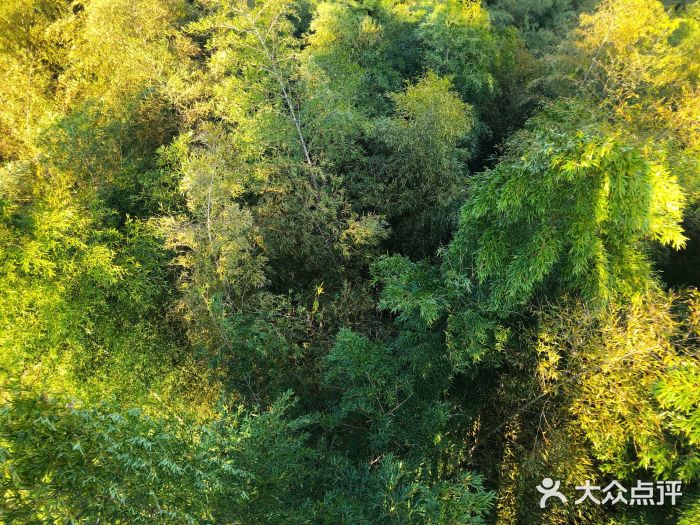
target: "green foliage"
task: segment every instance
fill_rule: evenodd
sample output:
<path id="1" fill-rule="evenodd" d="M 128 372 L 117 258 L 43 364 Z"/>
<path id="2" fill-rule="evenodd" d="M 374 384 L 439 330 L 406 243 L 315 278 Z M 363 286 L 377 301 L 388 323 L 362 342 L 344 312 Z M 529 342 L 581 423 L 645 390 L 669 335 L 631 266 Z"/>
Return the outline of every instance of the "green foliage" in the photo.
<path id="1" fill-rule="evenodd" d="M 282 397 L 266 412 L 255 415 L 237 411 L 223 413 L 217 420 L 205 425 L 172 414 L 168 417 L 149 417 L 137 409 L 120 410 L 114 405 L 79 406 L 75 400 L 54 399 L 28 392 L 13 390 L 0 413 L 0 461 L 4 502 L 0 517 L 8 523 L 53 522 L 91 523 L 102 521 L 113 523 L 258 523 L 263 522 L 290 523 L 302 521 L 293 506 L 300 503 L 288 489 L 306 477 L 310 451 L 305 446 L 306 434 L 301 430 L 310 423 L 310 419 L 288 419 L 289 396 Z"/>
<path id="2" fill-rule="evenodd" d="M 406 464 L 389 455 L 380 458 L 370 467 L 353 468 L 341 462 L 332 465 L 330 472 L 336 473 L 330 483 L 339 483 L 353 489 L 347 492 L 337 490 L 329 491 L 323 502 L 326 509 L 323 523 L 362 524 L 378 523 L 383 524 L 440 524 L 467 523 L 477 525 L 486 523 L 483 516 L 492 506 L 494 494 L 483 490 L 481 478 L 468 473 L 463 474 L 461 478 L 452 482 L 429 483 L 420 472 L 413 472 Z"/>
<path id="3" fill-rule="evenodd" d="M 581 26 L 556 62 L 558 71 L 568 79 L 564 84 L 566 90 L 586 93 L 607 110 L 608 118 L 618 122 L 637 137 L 654 143 L 652 150 L 656 158 L 671 169 L 688 195 L 690 204 L 686 209 L 684 225 L 690 240 L 687 250 L 675 255 L 660 249 L 657 256 L 669 270 L 668 282 L 697 286 L 700 278 L 696 271 L 683 267 L 693 264 L 699 235 L 696 221 L 699 183 L 699 133 L 696 116 L 699 110 L 698 103 L 697 65 L 700 58 L 700 49 L 697 45 L 700 13 L 697 3 L 668 11 L 659 2 L 631 1 L 604 2 L 596 12 L 583 18 Z"/>
<path id="4" fill-rule="evenodd" d="M 429 238 L 433 243 L 446 240 L 454 225 L 458 203 L 462 200 L 466 185 L 465 168 L 469 155 L 467 144 L 474 122 L 470 106 L 461 101 L 453 91 L 450 81 L 430 72 L 414 85 L 409 85 L 404 92 L 392 94 L 396 116 L 380 123 L 375 131 L 390 151 L 386 159 L 386 208 L 383 213 L 393 222 L 396 235 L 401 240 L 405 252 L 430 254 L 436 246 L 425 242 Z"/>
<path id="5" fill-rule="evenodd" d="M 419 34 L 426 44 L 425 58 L 427 66 L 442 75 L 453 75 L 455 84 L 464 100 L 478 107 L 492 94 L 495 88 L 495 83 L 491 69 L 497 56 L 496 46 L 497 42 L 490 30 L 488 11 L 478 2 L 461 2 L 453 0 L 437 4 L 420 27 Z"/>
<path id="6" fill-rule="evenodd" d="M 591 300 L 605 301 L 618 294 L 629 297 L 643 290 L 650 277 L 650 268 L 641 242 L 650 240 L 679 249 L 685 241 L 680 224 L 685 198 L 676 180 L 665 167 L 644 156 L 644 151 L 630 144 L 622 132 L 595 124 L 587 126 L 580 120 L 573 125 L 567 120 L 584 116 L 575 109 L 570 115 L 566 108 L 554 108 L 531 122 L 527 128 L 512 139 L 506 158 L 495 168 L 475 177 L 470 197 L 462 210 L 461 226 L 446 252 L 445 266 L 448 273 L 464 273 L 473 284 L 478 303 L 486 311 L 507 312 L 525 303 L 545 286 L 551 288 L 551 276 L 556 275 L 559 286 L 582 293 Z"/>
<path id="7" fill-rule="evenodd" d="M 0 85 L 0 134 L 0 160 L 4 162 L 15 159 L 31 151 L 31 142 L 37 132 L 41 118 L 57 104 L 52 96 L 56 89 L 56 76 L 63 71 L 65 50 L 56 34 L 55 22 L 67 13 L 67 3 L 59 0 L 36 1 L 32 0 L 14 0 L 3 3 L 0 13 L 0 74 L 4 80 Z"/>
<path id="8" fill-rule="evenodd" d="M 378 306 L 395 314 L 399 314 L 398 321 L 411 319 L 412 314 L 417 314 L 422 322 L 430 326 L 442 315 L 447 304 L 445 298 L 441 297 L 442 285 L 439 272 L 434 268 L 424 262 L 414 263 L 404 257 L 390 257 L 377 262 L 373 269 L 379 279 L 385 285 Z"/>
<path id="9" fill-rule="evenodd" d="M 167 292 L 167 257 L 150 230 L 137 223 L 129 222 L 122 232 L 100 226 L 90 215 L 87 207 L 74 200 L 65 177 L 44 175 L 39 171 L 35 189 L 43 182 L 45 194 L 30 206 L 7 208 L 3 219 L 0 246 L 4 260 L 0 282 L 2 293 L 2 336 L 0 344 L 3 366 L 3 381 L 22 370 L 26 380 L 52 384 L 62 391 L 87 390 L 97 396 L 126 395 L 132 387 L 142 395 L 151 382 L 166 381 L 172 370 L 148 358 L 149 354 L 164 354 L 177 348 L 177 337 L 167 341 L 168 326 L 152 317 L 159 309 Z M 6 180 L 22 185 L 27 167 L 14 166 L 5 171 Z M 56 375 L 45 375 L 45 368 L 56 369 Z M 114 377 L 100 385 L 102 379 L 109 375 Z"/>
<path id="10" fill-rule="evenodd" d="M 698 313 L 696 248 L 699 244 L 698 3 L 649 0 L 445 1 L 345 0 L 5 0 L 0 9 L 0 523 L 425 524 L 697 524 L 700 463 Z M 535 487 L 545 476 L 571 487 L 589 480 L 682 479 L 683 495 L 678 508 L 556 505 L 540 511 Z"/>
<path id="11" fill-rule="evenodd" d="M 534 332 L 522 326 L 523 333 L 536 333 L 534 341 L 527 335 L 522 346 L 504 350 L 503 360 L 507 363 L 494 399 L 511 407 L 491 405 L 495 420 L 506 419 L 510 428 L 508 449 L 509 463 L 518 470 L 511 477 L 501 474 L 505 491 L 503 515 L 515 516 L 521 523 L 556 523 L 577 517 L 584 522 L 604 523 L 606 513 L 600 509 L 569 506 L 531 515 L 531 509 L 537 507 L 530 488 L 545 476 L 556 475 L 567 486 L 586 479 L 602 482 L 612 479 L 628 480 L 629 486 L 642 479 L 683 479 L 688 503 L 693 501 L 696 476 L 697 449 L 689 435 L 675 428 L 676 422 L 686 421 L 693 408 L 664 402 L 658 395 L 670 377 L 680 377 L 697 365 L 698 356 L 695 341 L 697 298 L 695 293 L 680 297 L 655 290 L 634 307 L 617 303 L 601 314 L 580 301 L 552 304 L 537 311 Z M 654 515 L 631 513 L 618 516 L 621 523 L 675 523 L 673 508 L 662 508 Z M 682 399 L 682 386 L 676 387 L 669 383 L 669 399 Z M 539 422 L 534 426 L 526 423 L 534 420 Z M 671 393 L 677 387 L 678 397 Z"/>
<path id="12" fill-rule="evenodd" d="M 191 427 L 154 420 L 133 409 L 122 414 L 110 411 L 107 407 L 81 408 L 67 402 L 20 394 L 3 407 L 0 417 L 4 504 L 0 519 L 7 523 L 58 522 L 86 523 L 99 521 L 141 523 L 166 522 L 193 523 L 208 517 L 207 498 L 223 488 L 217 478 L 218 458 L 207 458 L 210 436 L 193 433 Z M 244 478 L 245 472 L 235 473 Z"/>
<path id="13" fill-rule="evenodd" d="M 591 8 L 598 1 L 574 0 L 554 0 L 538 1 L 526 0 L 522 1 L 510 0 L 488 0 L 487 2 L 494 24 L 500 26 L 507 26 L 512 25 L 518 27 L 521 31 L 530 48 L 537 53 L 551 52 L 552 48 L 574 27 L 578 15 L 581 11 Z"/>
<path id="14" fill-rule="evenodd" d="M 402 355 L 352 332 L 342 330 L 337 337 L 334 347 L 326 358 L 326 368 L 325 383 L 339 392 L 339 399 L 335 404 L 329 423 L 354 434 L 352 447 L 358 449 L 365 445 L 373 455 L 394 447 L 430 447 L 432 439 L 440 432 L 448 416 L 445 406 L 437 399 L 422 395 L 419 379 L 411 368 L 410 356 Z M 423 415 L 424 421 L 418 423 L 412 419 L 418 413 Z"/>

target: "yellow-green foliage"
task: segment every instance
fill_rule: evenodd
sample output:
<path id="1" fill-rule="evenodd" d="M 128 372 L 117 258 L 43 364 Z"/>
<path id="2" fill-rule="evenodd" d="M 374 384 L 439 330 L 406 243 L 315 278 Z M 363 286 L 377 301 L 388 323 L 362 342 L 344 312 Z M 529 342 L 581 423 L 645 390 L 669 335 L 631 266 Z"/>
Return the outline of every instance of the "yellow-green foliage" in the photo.
<path id="1" fill-rule="evenodd" d="M 0 524 L 57 523 L 171 524 L 534 525 L 698 525 L 700 460 L 699 266 L 699 3 L 668 0 L 417 0 L 2 0 L 0 4 Z M 545 476 L 561 480 L 567 489 L 586 482 L 680 479 L 684 483 L 678 507 L 552 505 L 541 511 L 536 486 Z"/>
<path id="2" fill-rule="evenodd" d="M 586 125 L 586 111 L 577 103 L 572 106 L 556 106 L 537 117 L 511 139 L 507 153 L 497 167 L 474 177 L 470 196 L 462 209 L 460 226 L 447 251 L 446 266 L 450 273 L 465 273 L 476 289 L 477 299 L 487 311 L 502 312 L 525 303 L 554 277 L 559 286 L 579 291 L 593 301 L 607 301 L 618 293 L 630 298 L 643 291 L 650 281 L 650 269 L 642 243 L 650 240 L 679 249 L 685 242 L 681 222 L 685 199 L 682 189 L 668 167 L 661 165 L 622 131 L 596 122 Z"/>

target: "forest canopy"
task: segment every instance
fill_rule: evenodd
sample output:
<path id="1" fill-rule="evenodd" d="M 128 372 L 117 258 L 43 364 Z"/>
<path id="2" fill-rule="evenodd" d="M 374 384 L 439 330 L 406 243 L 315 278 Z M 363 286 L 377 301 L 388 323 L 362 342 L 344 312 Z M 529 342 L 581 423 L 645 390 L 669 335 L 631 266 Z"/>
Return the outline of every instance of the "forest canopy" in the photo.
<path id="1" fill-rule="evenodd" d="M 0 4 L 0 524 L 167 524 L 700 525 L 700 2 L 667 0 L 3 0 Z M 579 504 L 575 488 L 588 482 L 600 488 L 614 481 L 621 486 L 683 484 L 675 504 Z M 566 500 L 540 505 L 545 478 L 560 482 Z"/>

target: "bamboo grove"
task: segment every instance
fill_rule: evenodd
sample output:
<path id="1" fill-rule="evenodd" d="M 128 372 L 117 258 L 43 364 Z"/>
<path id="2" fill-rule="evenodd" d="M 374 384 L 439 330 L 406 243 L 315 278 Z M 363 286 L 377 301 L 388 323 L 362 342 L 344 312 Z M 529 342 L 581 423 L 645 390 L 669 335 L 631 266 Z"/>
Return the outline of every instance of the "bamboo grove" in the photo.
<path id="1" fill-rule="evenodd" d="M 692 1 L 612 0 L 3 0 L 0 4 L 0 524 L 243 524 L 700 525 L 700 158 L 700 4 Z M 679 480 L 684 486 L 676 505 L 575 504 L 572 489 L 588 480 L 594 483 Z M 545 477 L 561 481 L 569 499 L 540 508 L 537 487 Z"/>

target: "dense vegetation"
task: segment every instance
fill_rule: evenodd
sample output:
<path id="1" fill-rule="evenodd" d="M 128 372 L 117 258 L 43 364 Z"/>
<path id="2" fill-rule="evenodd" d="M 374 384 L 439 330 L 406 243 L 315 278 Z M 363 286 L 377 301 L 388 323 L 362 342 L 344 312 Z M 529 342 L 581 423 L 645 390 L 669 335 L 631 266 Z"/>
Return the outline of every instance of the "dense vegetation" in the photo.
<path id="1" fill-rule="evenodd" d="M 77 523 L 633 525 L 700 525 L 700 262 L 700 3 L 653 0 L 410 0 L 2 0 L 0 9 L 0 524 Z M 547 476 L 566 486 L 680 479 L 684 491 L 676 506 L 575 505 L 556 502 L 541 511 L 536 486 Z"/>

